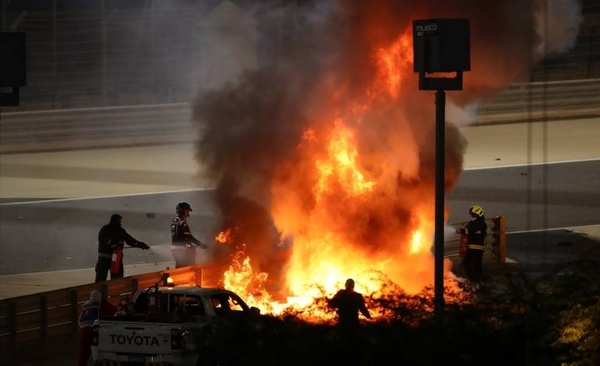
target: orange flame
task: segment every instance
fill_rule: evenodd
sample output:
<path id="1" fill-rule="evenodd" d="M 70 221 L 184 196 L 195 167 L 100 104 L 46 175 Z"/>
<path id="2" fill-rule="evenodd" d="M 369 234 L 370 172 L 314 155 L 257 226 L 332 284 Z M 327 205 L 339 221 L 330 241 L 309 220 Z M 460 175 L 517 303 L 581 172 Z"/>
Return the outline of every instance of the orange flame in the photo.
<path id="1" fill-rule="evenodd" d="M 319 174 L 316 192 L 317 202 L 321 198 L 320 194 L 327 191 L 327 187 L 333 180 L 337 180 L 341 188 L 347 191 L 352 197 L 368 191 L 372 188 L 375 182 L 365 180 L 364 176 L 356 166 L 356 158 L 358 153 L 354 146 L 354 138 L 352 132 L 343 127 L 341 119 L 334 121 L 335 127 L 332 132 L 328 147 L 328 155 L 326 159 L 316 161 L 315 164 Z"/>
<path id="2" fill-rule="evenodd" d="M 412 43 L 410 31 L 406 30 L 403 34 L 398 37 L 388 48 L 378 48 L 375 55 L 375 62 L 377 66 L 377 78 L 375 79 L 374 86 L 378 90 L 386 90 L 389 97 L 394 99 L 398 97 L 405 72 L 407 68 L 411 67 L 413 63 L 412 54 Z"/>
<path id="3" fill-rule="evenodd" d="M 226 230 L 221 232 L 215 237 L 215 241 L 222 244 L 230 243 L 231 241 L 232 230 L 231 228 L 227 228 Z"/>
<path id="4" fill-rule="evenodd" d="M 412 73 L 412 52 L 411 29 L 407 29 L 390 44 L 373 49 L 374 79 L 362 96 L 354 96 L 344 104 L 349 108 L 333 118 L 331 128 L 315 126 L 306 128 L 301 143 L 296 147 L 297 156 L 293 163 L 287 162 L 278 167 L 278 174 L 271 186 L 271 213 L 278 229 L 284 238 L 293 240 L 292 252 L 286 274 L 286 303 L 274 301 L 265 286 L 268 277 L 267 273 L 254 273 L 249 259 L 242 250 L 234 256 L 232 264 L 225 274 L 224 284 L 247 298 L 250 304 L 260 307 L 269 313 L 278 314 L 287 309 L 305 310 L 310 308 L 306 317 L 312 319 L 331 319 L 332 313 L 311 308 L 317 298 L 330 297 L 341 288 L 348 277 L 356 280 L 356 290 L 365 294 L 381 293 L 384 282 L 391 281 L 408 293 L 416 294 L 433 283 L 434 272 L 433 257 L 430 250 L 434 231 L 434 191 L 431 185 L 418 186 L 418 156 L 405 154 L 403 162 L 383 162 L 378 165 L 369 158 L 369 151 L 356 140 L 360 132 L 351 126 L 365 124 L 375 108 L 392 108 L 400 96 L 407 73 Z M 386 140 L 395 151 L 402 151 L 396 144 L 410 145 L 414 139 L 407 128 L 406 134 L 399 139 Z M 398 176 L 399 171 L 412 180 L 403 193 Z M 346 98 L 343 86 L 332 89 L 335 99 Z M 401 209 L 408 206 L 410 210 L 406 212 Z"/>

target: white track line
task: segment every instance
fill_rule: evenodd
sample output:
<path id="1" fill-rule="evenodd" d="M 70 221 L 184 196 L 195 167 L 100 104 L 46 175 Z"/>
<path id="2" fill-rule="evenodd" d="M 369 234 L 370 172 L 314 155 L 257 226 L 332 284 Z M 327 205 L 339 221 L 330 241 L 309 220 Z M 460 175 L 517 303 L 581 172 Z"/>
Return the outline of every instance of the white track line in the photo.
<path id="1" fill-rule="evenodd" d="M 595 226 L 600 225 L 600 221 L 598 224 L 594 224 L 575 226 L 564 227 L 546 228 L 529 230 L 511 231 L 507 231 L 506 234 L 513 234 L 534 233 L 539 232 L 556 231 L 560 230 L 568 232 L 572 232 L 576 230 L 581 228 L 585 228 L 591 226 Z"/>
<path id="2" fill-rule="evenodd" d="M 493 166 L 479 167 L 467 168 L 463 169 L 464 171 L 483 170 L 491 169 L 510 168 L 514 167 L 535 166 L 544 165 L 565 164 L 583 162 L 600 161 L 600 158 L 591 158 L 589 159 L 566 160 L 562 161 L 543 162 L 535 163 L 527 163 L 517 164 L 503 165 Z"/>

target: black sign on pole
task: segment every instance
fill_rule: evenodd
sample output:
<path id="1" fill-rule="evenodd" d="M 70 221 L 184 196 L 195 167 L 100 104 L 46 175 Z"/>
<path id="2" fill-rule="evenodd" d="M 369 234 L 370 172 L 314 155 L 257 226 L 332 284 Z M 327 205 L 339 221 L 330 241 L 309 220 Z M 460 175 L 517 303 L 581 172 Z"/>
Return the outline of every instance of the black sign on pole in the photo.
<path id="1" fill-rule="evenodd" d="M 25 33 L 21 32 L 0 32 L 0 106 L 15 106 L 19 104 L 19 87 L 26 86 L 26 40 Z"/>
<path id="2" fill-rule="evenodd" d="M 413 20 L 413 29 L 414 71 L 419 73 L 419 90 L 462 90 L 462 72 L 470 70 L 470 38 L 469 21 L 462 19 L 433 19 L 431 20 Z M 454 78 L 435 76 L 436 73 L 457 73 Z"/>
<path id="3" fill-rule="evenodd" d="M 436 90 L 435 100 L 436 112 L 435 146 L 436 150 L 435 187 L 435 225 L 434 248 L 435 263 L 434 286 L 434 307 L 435 317 L 441 322 L 443 318 L 444 300 L 444 268 L 443 264 L 444 256 L 444 204 L 445 170 L 445 90 L 462 90 L 463 72 L 470 70 L 470 39 L 469 20 L 463 19 L 430 19 L 430 20 L 413 20 L 413 35 L 414 71 L 419 73 L 419 90 Z M 450 74 L 454 77 L 446 77 Z"/>

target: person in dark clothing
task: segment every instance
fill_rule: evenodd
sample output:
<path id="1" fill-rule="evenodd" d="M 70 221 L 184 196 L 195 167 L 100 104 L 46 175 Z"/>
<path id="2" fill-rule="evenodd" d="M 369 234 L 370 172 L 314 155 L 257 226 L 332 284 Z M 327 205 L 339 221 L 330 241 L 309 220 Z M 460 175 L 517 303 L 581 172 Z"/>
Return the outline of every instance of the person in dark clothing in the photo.
<path id="1" fill-rule="evenodd" d="M 93 331 L 92 327 L 95 321 L 101 318 L 113 315 L 117 312 L 117 307 L 104 299 L 103 301 L 101 292 L 97 290 L 93 290 L 90 294 L 90 300 L 84 303 L 78 319 L 79 329 L 79 340 L 78 357 L 77 366 L 86 366 L 90 357 L 93 338 Z"/>
<path id="2" fill-rule="evenodd" d="M 117 251 L 121 251 L 121 255 L 125 243 L 130 246 L 139 248 L 145 250 L 151 248 L 146 244 L 137 240 L 127 233 L 122 226 L 122 216 L 118 214 L 113 214 L 110 219 L 109 223 L 101 228 L 98 235 L 98 260 L 96 264 L 95 271 L 96 275 L 95 282 L 107 281 L 108 273 L 111 272 L 111 279 L 122 278 L 124 275 L 123 262 L 117 263 L 117 271 L 111 271 L 111 263 L 114 255 Z"/>
<path id="3" fill-rule="evenodd" d="M 329 307 L 337 309 L 338 317 L 338 325 L 342 331 L 352 332 L 359 328 L 359 312 L 368 319 L 371 319 L 371 315 L 366 307 L 363 295 L 354 291 L 355 283 L 353 279 L 350 278 L 345 281 L 345 289 L 339 290 L 329 302 Z"/>
<path id="4" fill-rule="evenodd" d="M 483 208 L 479 205 L 474 205 L 469 208 L 470 221 L 466 223 L 464 229 L 466 232 L 468 239 L 467 252 L 463 262 L 466 278 L 473 282 L 479 282 L 482 278 L 482 264 L 485 247 L 485 241 L 487 229 L 487 225 L 485 220 Z"/>
<path id="5" fill-rule="evenodd" d="M 176 207 L 176 212 L 177 216 L 173 219 L 170 225 L 170 229 L 172 241 L 171 251 L 176 263 L 176 268 L 178 268 L 195 265 L 196 261 L 196 247 L 200 247 L 206 249 L 208 246 L 202 243 L 192 235 L 187 220 L 192 210 L 191 206 L 186 202 L 180 202 Z"/>

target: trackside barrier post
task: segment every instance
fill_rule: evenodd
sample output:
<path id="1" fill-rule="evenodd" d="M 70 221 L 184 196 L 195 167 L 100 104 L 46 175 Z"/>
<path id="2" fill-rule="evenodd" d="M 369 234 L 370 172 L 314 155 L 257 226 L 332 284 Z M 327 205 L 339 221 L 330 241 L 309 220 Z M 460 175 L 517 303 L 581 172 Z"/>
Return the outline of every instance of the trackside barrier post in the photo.
<path id="1" fill-rule="evenodd" d="M 203 271 L 202 267 L 196 267 L 195 270 L 195 285 L 201 287 L 202 287 L 203 277 Z"/>
<path id="2" fill-rule="evenodd" d="M 490 230 L 488 230 L 488 238 L 491 239 L 489 244 L 493 252 L 495 261 L 499 263 L 506 263 L 506 220 L 504 216 L 494 216 L 491 220 Z"/>
<path id="3" fill-rule="evenodd" d="M 99 285 L 99 289 L 102 295 L 102 299 L 104 300 L 108 299 L 108 285 L 105 283 L 103 283 Z"/>
<path id="4" fill-rule="evenodd" d="M 16 350 L 17 344 L 17 315 L 16 306 L 14 302 L 2 302 L 0 306 L 1 313 L 4 318 L 3 323 L 4 327 L 0 328 L 0 332 L 4 336 L 7 338 L 1 340 L 0 347 L 2 355 L 14 355 Z"/>
<path id="5" fill-rule="evenodd" d="M 77 302 L 78 295 L 77 297 L 78 292 L 76 289 L 72 289 L 70 290 L 69 291 L 70 311 L 71 323 L 71 335 L 76 335 L 78 332 L 78 321 L 79 315 L 77 309 L 78 311 L 78 300 Z"/>
<path id="6" fill-rule="evenodd" d="M 45 295 L 41 294 L 39 297 L 40 315 L 40 333 L 39 342 L 41 345 L 46 338 L 48 324 L 47 309 L 47 299 Z"/>
<path id="7" fill-rule="evenodd" d="M 130 282 L 131 293 L 133 294 L 134 293 L 138 290 L 139 283 L 137 278 L 132 278 Z"/>
<path id="8" fill-rule="evenodd" d="M 486 219 L 487 228 L 488 227 L 485 244 L 487 248 L 489 248 L 493 256 L 493 260 L 498 263 L 506 263 L 506 216 L 498 215 L 490 219 Z M 466 222 L 451 225 L 456 229 L 465 228 Z M 459 252 L 460 250 L 460 244 L 459 246 Z"/>

